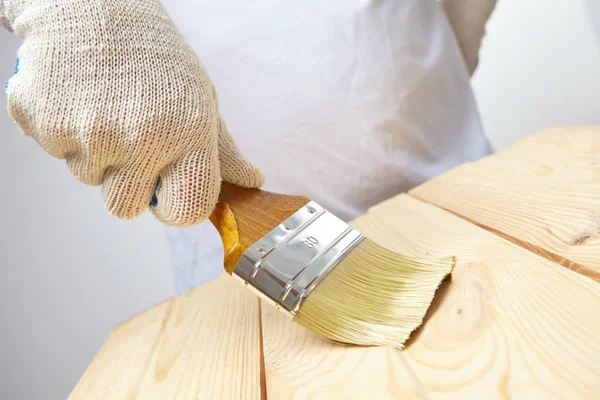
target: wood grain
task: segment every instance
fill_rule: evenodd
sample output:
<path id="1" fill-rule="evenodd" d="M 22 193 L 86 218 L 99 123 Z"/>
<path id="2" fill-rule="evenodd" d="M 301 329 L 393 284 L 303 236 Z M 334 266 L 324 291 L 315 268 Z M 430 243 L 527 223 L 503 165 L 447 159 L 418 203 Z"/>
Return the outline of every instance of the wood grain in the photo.
<path id="1" fill-rule="evenodd" d="M 172 310 L 174 299 L 170 299 L 138 315 L 117 327 L 110 335 L 68 398 L 70 400 L 131 399 L 137 399 L 140 383 L 140 377 L 147 368 L 155 349 L 155 345 L 163 331 L 165 322 L 168 318 Z"/>
<path id="2" fill-rule="evenodd" d="M 409 192 L 415 197 L 437 205 L 569 268 L 600 281 L 600 128 L 583 128 L 556 128 L 535 134 L 521 141 L 515 146 L 475 163 L 463 165 L 425 183 Z"/>
<path id="3" fill-rule="evenodd" d="M 564 148 L 569 148 L 579 153 L 592 152 L 596 152 L 600 151 L 600 126 L 555 126 L 531 134 L 519 139 L 518 144 L 529 143 L 547 145 L 558 145 Z"/>
<path id="4" fill-rule="evenodd" d="M 589 277 L 599 279 L 600 267 L 600 129 L 583 127 L 550 129 L 522 140 L 515 146 L 476 163 L 464 165 L 411 191 L 412 196 L 400 195 L 374 207 L 352 224 L 380 245 L 407 255 L 441 257 L 452 253 L 458 260 L 450 278 L 439 290 L 423 326 L 411 337 L 404 352 L 385 348 L 349 347 L 328 343 L 285 318 L 226 275 L 179 298 L 169 300 L 121 325 L 112 333 L 68 399 L 186 400 L 199 399 L 489 399 L 597 399 L 600 387 L 600 284 Z M 235 221 L 248 241 L 285 219 L 309 199 L 291 199 L 287 205 L 265 208 L 270 199 L 257 190 L 252 197 L 232 195 L 226 201 L 230 209 L 249 218 Z"/>
<path id="5" fill-rule="evenodd" d="M 421 330 L 412 338 L 403 354 L 420 382 L 432 398 L 480 399 L 507 398 L 540 399 L 563 398 L 579 398 L 596 399 L 600 388 L 600 284 L 516 245 L 443 210 L 402 194 L 375 207 L 367 214 L 352 223 L 379 244 L 396 251 L 419 256 L 439 256 L 452 253 L 457 255 L 457 263 L 450 280 L 441 288 Z"/>
<path id="6" fill-rule="evenodd" d="M 198 288 L 183 296 L 175 298 L 136 317 L 115 330 L 71 395 L 70 400 L 87 399 L 191 400 L 206 399 L 262 399 L 261 376 L 262 364 L 259 309 L 259 300 L 226 274 Z"/>
<path id="7" fill-rule="evenodd" d="M 377 348 L 350 347 L 329 343 L 296 324 L 269 305 L 262 304 L 262 322 L 264 346 L 264 357 L 268 399 L 274 400 L 371 399 L 419 399 L 428 398 L 425 390 L 418 385 L 399 350 L 381 347 Z"/>

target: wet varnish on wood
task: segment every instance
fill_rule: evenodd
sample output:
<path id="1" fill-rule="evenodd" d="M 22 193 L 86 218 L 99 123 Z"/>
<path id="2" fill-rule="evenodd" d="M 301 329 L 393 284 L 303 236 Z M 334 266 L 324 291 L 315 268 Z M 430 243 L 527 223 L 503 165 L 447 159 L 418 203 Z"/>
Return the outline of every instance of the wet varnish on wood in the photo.
<path id="1" fill-rule="evenodd" d="M 260 302 L 227 274 L 181 297 L 170 299 L 120 325 L 111 334 L 71 394 L 70 400 L 96 399 L 185 400 L 208 399 L 489 399 L 499 398 L 550 399 L 595 399 L 600 390 L 600 219 L 600 127 L 564 127 L 536 133 L 508 149 L 475 163 L 463 165 L 412 190 L 375 206 L 352 224 L 377 243 L 396 251 L 416 256 L 456 254 L 457 263 L 451 276 L 440 288 L 423 326 L 411 337 L 405 350 L 340 346 L 324 341 Z"/>

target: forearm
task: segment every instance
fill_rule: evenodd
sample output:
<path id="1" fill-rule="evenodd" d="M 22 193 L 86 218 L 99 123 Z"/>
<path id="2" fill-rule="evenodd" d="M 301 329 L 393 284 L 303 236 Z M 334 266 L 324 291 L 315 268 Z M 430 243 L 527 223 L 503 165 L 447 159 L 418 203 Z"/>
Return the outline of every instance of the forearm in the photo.
<path id="1" fill-rule="evenodd" d="M 486 24 L 497 3 L 497 0 L 440 0 L 456 36 L 470 74 L 473 73 L 476 67 L 482 40 L 486 33 Z"/>

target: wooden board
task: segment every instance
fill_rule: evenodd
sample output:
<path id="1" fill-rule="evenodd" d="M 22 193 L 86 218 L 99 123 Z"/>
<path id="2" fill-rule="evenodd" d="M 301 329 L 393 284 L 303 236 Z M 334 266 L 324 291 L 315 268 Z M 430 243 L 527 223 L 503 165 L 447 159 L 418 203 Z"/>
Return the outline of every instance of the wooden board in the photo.
<path id="1" fill-rule="evenodd" d="M 600 267 L 599 227 L 596 218 L 600 213 L 600 130 L 589 128 L 557 129 L 533 135 L 509 149 L 478 162 L 462 166 L 413 190 L 410 195 L 400 195 L 378 205 L 352 223 L 376 242 L 396 251 L 421 256 L 457 255 L 457 264 L 450 278 L 441 287 L 422 328 L 414 334 L 404 351 L 382 348 L 345 347 L 326 342 L 286 319 L 227 276 L 194 290 L 188 295 L 167 301 L 121 325 L 111 335 L 71 395 L 70 399 L 295 399 L 479 399 L 512 398 L 535 399 L 596 399 L 600 388 L 600 283 L 588 277 L 598 278 Z"/>
<path id="2" fill-rule="evenodd" d="M 441 207 L 507 238 L 560 264 L 600 281 L 600 128 L 576 128 L 556 128 L 532 135 L 511 148 L 472 164 L 466 164 L 427 182 L 411 191 L 411 195 Z"/>
<path id="3" fill-rule="evenodd" d="M 262 319 L 266 381 L 268 399 L 297 400 L 345 399 L 350 400 L 375 399 L 379 400 L 394 399 L 420 399 L 426 396 L 425 391 L 411 373 L 400 351 L 390 348 L 372 348 L 350 347 L 333 344 L 322 339 L 294 323 L 271 306 L 263 304 Z"/>
<path id="4" fill-rule="evenodd" d="M 450 280 L 439 291 L 429 317 L 403 353 L 414 373 L 431 398 L 481 399 L 506 398 L 539 399 L 562 398 L 595 398 L 600 389 L 600 284 L 554 263 L 436 207 L 403 195 L 381 204 L 354 222 L 355 226 L 380 244 L 398 252 L 424 256 L 457 255 L 457 263 Z"/>
<path id="5" fill-rule="evenodd" d="M 600 126 L 559 126 L 549 128 L 533 133 L 522 138 L 516 143 L 519 145 L 525 143 L 532 143 L 546 145 L 557 145 L 566 150 L 570 149 L 580 154 L 589 153 L 598 153 L 600 150 Z"/>
<path id="6" fill-rule="evenodd" d="M 135 399 L 139 389 L 139 378 L 144 372 L 155 349 L 153 344 L 158 341 L 164 327 L 164 321 L 169 317 L 175 299 L 170 299 L 138 315 L 116 328 L 108 338 L 70 395 L 68 400 L 127 399 Z"/>
<path id="7" fill-rule="evenodd" d="M 123 324 L 113 332 L 70 396 L 69 400 L 121 399 L 160 400 L 239 399 L 262 399 L 260 317 L 259 300 L 228 276 L 224 276 L 192 291 L 187 295 L 172 299 L 142 314 Z"/>

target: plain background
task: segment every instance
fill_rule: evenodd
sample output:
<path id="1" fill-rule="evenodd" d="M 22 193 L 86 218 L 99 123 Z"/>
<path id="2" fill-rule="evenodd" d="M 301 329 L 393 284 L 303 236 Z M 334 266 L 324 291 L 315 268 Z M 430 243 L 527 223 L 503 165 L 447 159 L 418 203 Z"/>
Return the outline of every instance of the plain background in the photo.
<path id="1" fill-rule="evenodd" d="M 133 315 L 159 302 L 173 293 L 167 246 L 163 228 L 148 214 L 135 221 L 119 221 L 105 213 L 99 189 L 80 184 L 71 177 L 65 165 L 47 155 L 30 139 L 22 137 L 6 112 L 6 100 L 3 94 L 0 98 L 0 263 L 0 399 L 65 399 L 112 328 Z M 504 148 L 523 136 L 549 126 L 565 124 L 600 124 L 600 3 L 596 0 L 501 0 L 490 22 L 473 83 L 486 133 L 496 148 Z M 19 40 L 2 30 L 0 34 L 0 80 L 5 81 L 12 73 Z"/>

